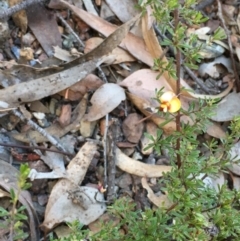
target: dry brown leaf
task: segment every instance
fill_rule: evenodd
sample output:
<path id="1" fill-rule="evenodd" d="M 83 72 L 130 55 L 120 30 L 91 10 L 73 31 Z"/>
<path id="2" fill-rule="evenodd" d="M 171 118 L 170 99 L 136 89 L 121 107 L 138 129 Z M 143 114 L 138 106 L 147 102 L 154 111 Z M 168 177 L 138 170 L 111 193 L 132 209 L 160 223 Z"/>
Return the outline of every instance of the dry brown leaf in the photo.
<path id="1" fill-rule="evenodd" d="M 108 83 L 103 85 L 97 90 L 96 90 L 92 97 L 90 101 L 92 105 L 89 111 L 89 113 L 84 116 L 84 120 L 93 121 L 97 120 L 101 118 L 110 112 L 114 109 L 126 98 L 125 94 L 124 89 L 119 86 L 119 85 L 112 83 Z"/>
<path id="2" fill-rule="evenodd" d="M 122 148 L 132 148 L 136 146 L 138 144 L 127 142 L 118 142 L 116 143 L 117 147 Z"/>
<path id="3" fill-rule="evenodd" d="M 222 4 L 222 11 L 224 18 L 224 19 L 228 25 L 230 23 L 235 23 L 235 19 L 234 16 L 236 11 L 235 6 L 224 4 Z"/>
<path id="4" fill-rule="evenodd" d="M 114 61 L 112 64 L 116 64 L 124 62 L 132 62 L 137 60 L 133 57 L 126 51 L 118 47 L 117 47 L 110 54 Z M 98 37 L 94 37 L 89 39 L 85 42 L 85 46 L 84 53 L 88 53 L 91 50 L 98 46 L 103 40 L 103 39 Z"/>
<path id="5" fill-rule="evenodd" d="M 33 112 L 49 113 L 50 111 L 49 112 L 49 108 L 46 107 L 41 101 L 37 100 L 37 101 L 32 102 L 29 107 L 29 109 Z"/>
<path id="6" fill-rule="evenodd" d="M 105 36 L 109 36 L 117 27 L 99 17 L 93 15 L 88 13 L 87 12 L 72 5 L 62 0 L 58 1 L 71 10 L 91 27 Z M 129 33 L 121 43 L 120 46 L 121 47 L 129 51 L 129 53 L 139 60 L 143 62 L 149 66 L 153 66 L 154 62 L 152 57 L 148 51 L 146 50 L 146 46 L 143 40 L 140 38 L 130 33 Z"/>
<path id="7" fill-rule="evenodd" d="M 172 166 L 156 165 L 146 164 L 139 161 L 137 161 L 129 157 L 123 153 L 120 149 L 116 148 L 116 166 L 127 173 L 142 177 L 150 177 L 148 178 L 155 177 L 160 177 L 164 174 L 163 173 L 169 172 L 172 170 Z"/>
<path id="8" fill-rule="evenodd" d="M 104 84 L 104 82 L 97 76 L 93 74 L 89 74 L 83 79 L 82 80 L 82 81 L 75 84 L 70 87 L 69 89 L 75 92 L 79 92 L 83 95 L 85 95 L 87 91 L 91 91 L 95 90 Z"/>
<path id="9" fill-rule="evenodd" d="M 34 59 L 33 50 L 33 49 L 28 47 L 26 48 L 20 49 L 20 56 L 19 56 L 20 58 L 18 62 L 22 64 L 27 64 L 29 61 Z"/>
<path id="10" fill-rule="evenodd" d="M 147 13 L 143 16 L 142 21 L 142 31 L 144 40 L 147 46 L 148 51 L 149 51 L 153 58 L 154 59 L 158 59 L 163 53 L 163 51 L 156 36 L 152 26 L 150 25 L 149 27 L 149 21 L 150 15 Z M 164 55 L 163 60 L 163 61 L 167 61 L 166 57 Z M 165 74 L 164 77 L 166 78 Z"/>
<path id="11" fill-rule="evenodd" d="M 216 138 L 222 138 L 226 137 L 226 133 L 223 128 L 219 123 L 215 122 L 210 122 L 210 123 L 207 128 L 207 131 L 206 131 L 208 135 L 209 135 Z"/>
<path id="12" fill-rule="evenodd" d="M 144 125 L 144 123 L 139 121 L 143 118 L 141 116 L 136 113 L 132 113 L 127 116 L 123 122 L 122 127 L 123 133 L 127 140 L 132 143 L 138 143 L 143 133 Z"/>
<path id="13" fill-rule="evenodd" d="M 28 22 L 28 20 L 27 15 L 25 10 L 21 10 L 17 12 L 12 15 L 12 18 L 16 26 L 20 28 L 23 35 L 24 34 L 25 34 L 27 30 Z M 10 7 L 11 7 L 22 2 L 22 0 L 8 0 L 8 3 Z"/>
<path id="14" fill-rule="evenodd" d="M 37 4 L 29 6 L 27 9 L 28 24 L 30 29 L 37 39 L 48 56 L 52 56 L 53 54 L 53 46 L 62 46 L 62 41 L 60 31 L 59 33 L 57 22 L 55 16 L 54 18 L 54 14 L 43 5 L 39 3 L 37 3 Z"/>
<path id="15" fill-rule="evenodd" d="M 97 76 L 93 74 L 89 74 L 79 82 L 78 82 L 67 89 L 68 93 L 68 99 L 74 101 L 78 100 L 83 98 L 83 97 L 87 92 L 92 91 L 97 89 L 102 85 L 105 83 Z M 57 93 L 63 96 L 67 95 L 66 94 L 66 90 Z"/>
<path id="16" fill-rule="evenodd" d="M 81 223 L 87 225 L 95 220 L 102 215 L 106 208 L 106 206 L 103 202 L 103 196 L 97 189 L 88 187 L 79 187 L 88 169 L 89 164 L 93 158 L 97 148 L 96 144 L 90 142 L 86 142 L 81 149 L 77 154 L 75 158 L 69 163 L 67 170 L 67 178 L 58 181 L 54 187 L 50 195 L 46 209 L 44 221 L 42 225 L 47 231 L 51 229 L 58 224 L 62 222 L 72 222 L 77 220 Z"/>
<path id="17" fill-rule="evenodd" d="M 67 105 L 63 105 L 61 110 L 61 114 L 59 118 L 59 124 L 63 127 L 67 126 L 69 125 L 71 121 L 71 117 L 72 107 L 70 104 L 65 104 Z"/>
<path id="18" fill-rule="evenodd" d="M 136 71 L 132 74 L 123 80 L 123 81 L 118 85 L 123 86 L 128 88 L 129 92 L 138 96 L 143 99 L 145 99 L 151 103 L 152 103 L 152 106 L 156 106 L 159 104 L 151 99 L 155 97 L 155 89 L 159 90 L 164 87 L 164 91 L 168 91 L 173 89 L 171 87 L 168 83 L 164 76 L 160 76 L 158 80 L 157 78 L 159 74 L 159 73 L 150 69 L 141 69 Z"/>

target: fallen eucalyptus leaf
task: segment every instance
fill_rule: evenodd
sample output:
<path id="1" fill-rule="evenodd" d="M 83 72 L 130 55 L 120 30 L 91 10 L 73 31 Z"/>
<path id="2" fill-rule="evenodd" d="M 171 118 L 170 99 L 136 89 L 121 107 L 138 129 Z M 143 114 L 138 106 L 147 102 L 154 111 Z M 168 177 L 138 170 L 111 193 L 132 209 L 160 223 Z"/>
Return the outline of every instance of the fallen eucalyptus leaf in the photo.
<path id="1" fill-rule="evenodd" d="M 116 48 L 121 41 L 126 35 L 128 33 L 129 29 L 136 20 L 138 18 L 134 18 L 121 26 L 106 39 L 96 48 L 90 52 L 85 55 L 78 58 L 70 62 L 65 64 L 58 67 L 55 71 L 47 69 L 44 71 L 39 71 L 40 76 L 44 75 L 44 77 L 36 78 L 35 75 L 37 71 L 32 69 L 30 76 L 34 78 L 33 80 L 16 85 L 8 87 L 3 90 L 0 90 L 1 100 L 6 102 L 10 104 L 15 107 L 22 103 L 29 102 L 36 100 L 41 99 L 47 96 L 52 95 L 63 90 L 76 83 L 85 77 L 101 64 L 104 59 L 101 58 L 110 52 L 115 48 Z M 49 70 L 51 74 L 46 76 Z"/>
<path id="2" fill-rule="evenodd" d="M 68 3 L 66 1 L 60 0 L 59 3 L 60 3 L 64 6 L 70 9 L 80 18 L 90 26 L 94 29 L 99 32 L 105 36 L 109 36 L 118 27 L 114 25 L 97 16 L 91 14 Z M 123 39 L 123 40 L 119 46 L 126 50 L 137 59 L 152 67 L 154 63 L 154 60 L 148 51 L 144 42 L 142 39 L 130 33 Z M 139 16 L 135 17 L 139 19 Z"/>
<path id="3" fill-rule="evenodd" d="M 84 116 L 84 120 L 90 121 L 94 121 L 99 119 L 101 118 L 110 112 L 118 106 L 126 97 L 124 89 L 119 86 L 119 85 L 112 83 L 107 83 L 103 85 L 97 90 L 96 90 L 92 97 L 90 101 L 92 104 L 91 109 L 90 107 L 89 113 Z"/>
<path id="4" fill-rule="evenodd" d="M 62 222 L 72 222 L 77 220 L 81 223 L 86 225 L 96 220 L 100 216 L 105 212 L 106 206 L 103 200 L 103 196 L 97 189 L 88 187 L 79 187 L 85 175 L 97 149 L 96 143 L 88 142 L 83 145 L 79 152 L 77 153 L 76 157 L 72 159 L 67 168 L 67 178 L 62 179 L 57 182 L 52 191 L 49 198 L 45 213 L 45 217 L 42 226 L 47 230 L 51 229 L 58 224 Z"/>
<path id="5" fill-rule="evenodd" d="M 132 62 L 137 60 L 125 50 L 121 49 L 122 48 L 117 47 L 110 54 L 113 59 L 113 60 L 112 64 L 116 64 L 124 62 Z M 94 37 L 89 39 L 88 39 L 85 44 L 85 48 L 84 52 L 86 53 L 88 52 L 100 44 L 103 40 L 103 39 L 98 37 Z"/>

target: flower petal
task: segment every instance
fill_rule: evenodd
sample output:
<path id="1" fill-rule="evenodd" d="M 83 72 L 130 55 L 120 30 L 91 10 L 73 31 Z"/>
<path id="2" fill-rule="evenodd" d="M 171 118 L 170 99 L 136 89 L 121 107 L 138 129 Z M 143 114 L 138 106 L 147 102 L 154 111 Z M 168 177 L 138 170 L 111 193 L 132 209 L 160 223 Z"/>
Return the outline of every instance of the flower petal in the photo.
<path id="1" fill-rule="evenodd" d="M 181 102 L 178 97 L 175 96 L 170 102 L 169 109 L 168 107 L 168 112 L 173 113 L 178 111 L 181 107 Z"/>
<path id="2" fill-rule="evenodd" d="M 160 102 L 169 102 L 177 95 L 175 93 L 171 91 L 168 91 L 164 93 L 160 98 Z"/>

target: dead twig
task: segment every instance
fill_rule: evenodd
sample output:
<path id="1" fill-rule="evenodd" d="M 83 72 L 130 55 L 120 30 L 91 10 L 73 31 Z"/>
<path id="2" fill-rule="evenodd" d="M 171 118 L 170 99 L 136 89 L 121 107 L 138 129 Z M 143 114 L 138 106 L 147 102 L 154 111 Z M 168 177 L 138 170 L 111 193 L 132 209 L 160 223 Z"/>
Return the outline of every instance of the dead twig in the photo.
<path id="1" fill-rule="evenodd" d="M 113 122 L 112 123 L 110 127 L 108 138 L 109 145 L 108 160 L 108 182 L 107 195 L 107 199 L 110 203 L 116 198 L 115 189 L 115 185 L 116 165 L 116 140 L 119 139 L 119 134 L 118 130 L 119 124 L 117 119 L 112 119 Z"/>
<path id="2" fill-rule="evenodd" d="M 32 120 L 25 118 L 23 114 L 20 111 L 16 110 L 12 110 L 12 112 L 15 116 L 19 117 L 22 121 L 27 122 L 27 124 L 31 126 L 32 128 L 36 130 L 45 137 L 55 146 L 60 150 L 66 153 L 67 152 L 58 139 L 52 136 L 34 122 Z"/>
<path id="3" fill-rule="evenodd" d="M 27 146 L 15 144 L 8 143 L 4 143 L 0 142 L 0 146 L 10 147 L 15 148 L 30 149 L 32 150 L 37 149 L 45 151 L 53 152 L 58 153 L 69 156 L 69 157 L 73 157 L 73 155 L 69 153 L 58 150 L 54 150 L 43 147 L 35 146 Z"/>
<path id="4" fill-rule="evenodd" d="M 108 113 L 105 117 L 105 127 L 103 140 L 104 154 L 103 152 L 104 160 L 104 183 L 105 187 L 103 188 L 106 188 L 107 184 L 107 153 L 109 149 L 107 143 L 108 145 L 107 141 L 107 137 L 109 125 L 109 117 Z"/>
<path id="5" fill-rule="evenodd" d="M 81 39 L 79 37 L 74 31 L 64 18 L 58 13 L 56 15 L 58 18 L 70 33 L 73 35 L 80 45 L 80 46 L 85 47 L 85 45 Z"/>
<path id="6" fill-rule="evenodd" d="M 217 90 L 211 89 L 207 87 L 201 79 L 197 78 L 193 71 L 186 66 L 184 65 L 182 65 L 182 66 L 192 79 L 194 81 L 199 85 L 202 90 L 203 90 L 208 94 L 212 93 L 210 92 L 217 94 L 220 92 Z"/>
<path id="7" fill-rule="evenodd" d="M 218 6 L 218 15 L 223 27 L 225 32 L 227 36 L 229 48 L 231 59 L 232 64 L 234 73 L 234 78 L 235 76 L 236 82 L 237 92 L 240 92 L 240 82 L 236 66 L 234 58 L 233 48 L 232 45 L 230 33 L 226 26 L 224 18 L 222 12 L 222 6 L 220 0 L 217 0 Z"/>
<path id="8" fill-rule="evenodd" d="M 3 9 L 1 9 L 0 16 L 0 20 L 2 20 L 6 19 L 11 16 L 15 13 L 23 9 L 25 9 L 30 6 L 34 4 L 43 2 L 46 0 L 27 0 L 23 1 L 21 3 L 17 4 L 14 6 L 5 10 Z"/>

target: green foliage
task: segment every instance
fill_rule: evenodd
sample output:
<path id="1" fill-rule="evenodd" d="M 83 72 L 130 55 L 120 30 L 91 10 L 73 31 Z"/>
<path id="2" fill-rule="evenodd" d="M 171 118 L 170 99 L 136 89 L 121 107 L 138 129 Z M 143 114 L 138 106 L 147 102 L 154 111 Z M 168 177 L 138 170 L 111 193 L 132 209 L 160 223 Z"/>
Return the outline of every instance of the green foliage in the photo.
<path id="1" fill-rule="evenodd" d="M 30 171 L 28 164 L 22 164 L 20 167 L 20 173 L 18 177 L 17 185 L 18 189 L 14 190 L 12 187 L 10 190 L 10 201 L 12 204 L 11 210 L 8 210 L 2 207 L 0 207 L 0 217 L 5 219 L 5 223 L 4 221 L 4 226 L 2 225 L 5 228 L 9 228 L 10 230 L 10 240 L 22 240 L 28 237 L 29 235 L 26 231 L 25 233 L 23 227 L 24 229 L 25 224 L 24 223 L 28 218 L 26 214 L 25 213 L 25 206 L 22 206 L 18 207 L 18 201 L 21 190 L 25 190 L 31 186 L 31 184 L 27 182 L 28 175 Z"/>
<path id="2" fill-rule="evenodd" d="M 218 27 L 215 31 L 213 35 L 213 36 L 212 40 L 222 40 L 227 38 L 227 36 L 224 30 L 220 27 Z"/>
<path id="3" fill-rule="evenodd" d="M 188 122 L 182 123 L 180 129 L 165 137 L 160 127 L 155 138 L 146 133 L 152 142 L 149 147 L 154 147 L 156 152 L 160 154 L 166 149 L 171 162 L 172 171 L 165 174 L 160 181 L 161 192 L 166 193 L 171 203 L 170 207 L 160 207 L 156 209 L 137 210 L 131 200 L 123 199 L 116 200 L 114 204 L 108 208 L 108 212 L 120 219 L 117 225 L 110 222 L 102 224 L 100 232 L 94 234 L 82 226 L 78 229 L 73 229 L 72 225 L 79 226 L 78 222 L 70 225 L 72 233 L 69 237 L 58 240 L 65 241 L 83 240 L 100 241 L 120 240 L 131 241 L 178 241 L 195 240 L 199 241 L 222 240 L 239 240 L 240 234 L 240 192 L 234 189 L 230 189 L 226 183 L 216 189 L 211 186 L 209 177 L 214 177 L 221 171 L 227 172 L 227 167 L 232 163 L 229 152 L 240 132 L 240 117 L 234 119 L 229 126 L 229 130 L 225 138 L 218 140 L 213 138 L 205 141 L 203 137 L 210 125 L 209 118 L 213 115 L 216 104 L 220 100 L 207 99 L 190 103 L 188 110 L 181 109 L 178 115 L 188 117 Z M 187 26 L 204 22 L 206 18 L 199 12 L 195 11 L 192 6 L 196 4 L 196 0 L 179 1 L 175 0 L 149 0 L 145 1 L 141 0 L 139 4 L 145 13 L 147 5 L 151 6 L 159 28 L 166 38 L 160 44 L 169 47 L 175 53 L 179 50 L 184 57 L 183 63 L 195 69 L 202 58 L 199 54 L 200 47 L 196 35 L 187 35 Z M 154 69 L 160 70 L 160 76 L 165 70 L 171 77 L 176 78 L 174 58 L 170 58 L 168 64 L 160 59 L 155 60 Z M 226 38 L 224 31 L 219 27 L 208 41 L 210 42 Z M 172 120 L 177 120 L 176 115 L 169 113 L 158 112 L 158 114 L 167 120 L 160 126 L 162 127 Z M 174 26 L 174 12 L 177 7 L 179 11 L 180 21 L 177 26 Z M 156 100 L 159 100 L 164 90 L 158 90 L 156 94 Z M 205 152 L 200 151 L 204 148 Z"/>
<path id="4" fill-rule="evenodd" d="M 198 68 L 197 63 L 201 62 L 201 56 L 199 53 L 202 47 L 198 40 L 196 35 L 187 33 L 188 26 L 197 25 L 201 24 L 208 19 L 199 12 L 192 7 L 196 4 L 196 0 L 190 0 L 184 1 L 180 5 L 180 1 L 174 0 L 170 0 L 166 1 L 162 0 L 150 0 L 146 1 L 139 1 L 139 4 L 142 8 L 144 12 L 147 6 L 151 6 L 153 10 L 153 14 L 157 22 L 157 25 L 165 39 L 161 40 L 161 45 L 170 47 L 175 54 L 178 48 L 184 56 L 183 61 L 184 64 L 191 68 L 196 69 Z M 155 61 L 154 68 L 162 71 L 166 70 L 172 77 L 176 76 L 175 72 L 175 68 L 173 65 L 173 61 L 169 61 L 172 62 L 166 66 L 165 61 L 159 59 Z M 224 38 L 224 33 L 222 29 L 218 29 L 215 33 L 211 41 L 216 40 L 220 40 Z M 178 8 L 180 21 L 177 26 L 174 26 L 174 12 Z"/>
<path id="5" fill-rule="evenodd" d="M 96 241 L 108 241 L 112 240 L 139 241 L 167 241 L 171 240 L 175 241 L 196 240 L 200 241 L 215 240 L 238 240 L 240 233 L 240 219 L 239 215 L 240 201 L 240 191 L 229 189 L 226 183 L 216 190 L 209 185 L 208 176 L 216 176 L 220 170 L 225 171 L 230 162 L 229 151 L 240 130 L 240 118 L 237 118 L 231 123 L 229 132 L 224 140 L 215 140 L 214 138 L 203 143 L 198 137 L 204 133 L 209 122 L 209 118 L 213 113 L 215 105 L 213 100 L 200 100 L 198 105 L 194 104 L 190 105 L 189 110 L 180 112 L 192 116 L 194 123 L 190 124 L 182 124 L 180 132 L 175 131 L 169 136 L 164 136 L 160 128 L 155 139 L 147 134 L 153 143 L 149 146 L 154 146 L 156 151 L 160 153 L 162 149 L 167 149 L 173 168 L 171 172 L 165 174 L 161 181 L 162 192 L 166 192 L 172 204 L 169 208 L 160 207 L 155 210 L 149 209 L 143 211 L 135 209 L 134 203 L 127 199 L 122 199 L 116 200 L 114 204 L 108 208 L 108 212 L 121 220 L 117 225 L 110 222 L 102 224 L 100 232 L 93 234 L 82 226 L 76 223 L 70 225 L 73 232 L 69 237 L 60 239 L 62 241 L 87 240 Z M 181 167 L 179 168 L 176 164 L 177 155 L 181 156 Z M 202 154 L 200 150 L 203 146 L 208 150 L 209 154 Z M 177 141 L 180 137 L 181 143 L 179 150 L 175 148 Z M 124 234 L 120 231 L 123 227 L 127 227 Z"/>

